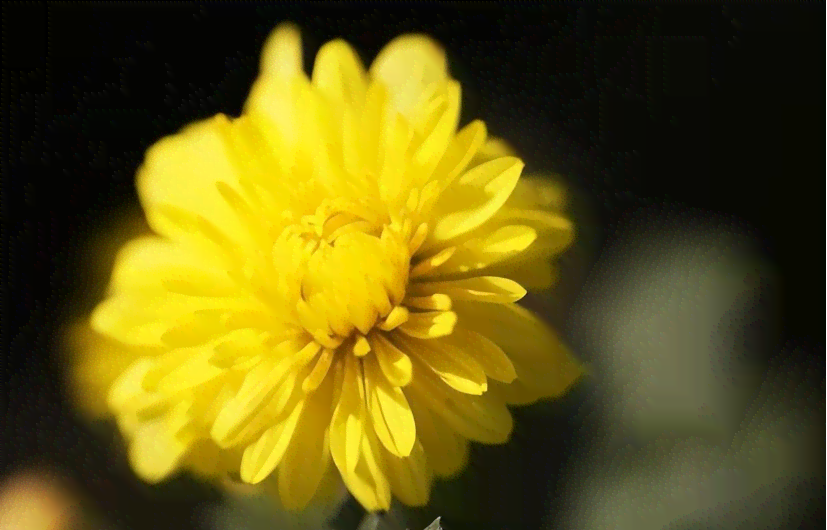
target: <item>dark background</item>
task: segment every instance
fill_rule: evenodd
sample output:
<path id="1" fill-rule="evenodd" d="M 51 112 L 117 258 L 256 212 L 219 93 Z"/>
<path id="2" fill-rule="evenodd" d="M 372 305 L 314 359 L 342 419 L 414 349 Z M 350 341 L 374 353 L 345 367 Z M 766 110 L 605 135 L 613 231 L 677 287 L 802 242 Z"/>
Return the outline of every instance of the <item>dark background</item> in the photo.
<path id="1" fill-rule="evenodd" d="M 410 31 L 424 31 L 445 45 L 453 75 L 463 83 L 463 122 L 482 117 L 492 134 L 512 140 L 527 163 L 526 171 L 553 170 L 564 176 L 591 207 L 594 221 L 582 231 L 592 259 L 612 239 L 616 227 L 641 206 L 670 204 L 724 215 L 756 234 L 781 278 L 781 340 L 807 345 L 822 359 L 799 358 L 796 362 L 814 362 L 813 383 L 823 382 L 824 252 L 825 9 L 822 3 L 791 5 L 688 5 L 472 4 L 468 5 L 340 4 L 281 3 L 276 5 L 180 3 L 52 4 L 29 2 L 3 6 L 2 115 L 2 376 L 3 434 L 0 461 L 3 476 L 25 465 L 45 463 L 66 473 L 97 509 L 125 528 L 179 528 L 192 526 L 191 508 L 217 494 L 180 479 L 154 489 L 139 483 L 113 461 L 108 444 L 74 416 L 64 397 L 56 340 L 63 321 L 95 290 L 83 277 L 83 243 L 137 200 L 132 178 L 147 146 L 186 124 L 219 112 L 237 116 L 257 71 L 262 42 L 277 23 L 290 19 L 302 28 L 307 69 L 320 44 L 339 36 L 354 44 L 366 65 L 393 36 Z M 563 415 L 546 431 L 516 434 L 524 441 L 519 494 L 498 500 L 523 518 L 520 528 L 538 528 L 542 512 L 566 509 L 546 500 L 560 485 L 588 430 L 588 416 L 577 390 L 557 406 L 579 413 Z M 359 517 L 355 508 L 341 517 L 345 527 Z M 823 493 L 811 513 L 823 517 Z M 587 261 L 576 275 L 581 282 L 588 272 Z M 500 455 L 484 447 L 481 458 Z"/>

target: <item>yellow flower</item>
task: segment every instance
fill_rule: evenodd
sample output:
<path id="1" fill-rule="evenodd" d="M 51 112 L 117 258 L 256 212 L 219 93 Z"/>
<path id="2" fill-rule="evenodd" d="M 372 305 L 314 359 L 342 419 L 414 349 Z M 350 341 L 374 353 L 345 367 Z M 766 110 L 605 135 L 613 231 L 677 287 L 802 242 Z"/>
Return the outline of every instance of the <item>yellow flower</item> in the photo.
<path id="1" fill-rule="evenodd" d="M 275 488 L 284 506 L 296 509 L 309 503 L 329 476 L 339 474 L 350 492 L 369 510 L 388 509 L 392 495 L 408 505 L 426 504 L 433 477 L 457 474 L 467 459 L 468 441 L 506 443 L 513 426 L 507 404 L 524 404 L 563 393 L 582 371 L 551 329 L 516 303 L 526 290 L 507 276 L 533 278 L 537 287 L 548 286 L 552 276 L 525 272 L 550 269 L 550 259 L 573 241 L 573 228 L 552 188 L 538 180 L 520 181 L 523 164 L 501 141 L 487 140 L 484 123 L 476 120 L 457 132 L 461 86 L 448 75 L 444 52 L 425 36 L 405 35 L 388 44 L 366 73 L 354 51 L 340 39 L 325 44 L 317 55 L 311 80 L 302 71 L 300 36 L 292 26 L 280 26 L 265 44 L 260 74 L 239 119 L 220 115 L 192 125 L 150 147 L 137 176 L 138 193 L 153 235 L 136 238 L 119 250 L 106 299 L 93 312 L 81 373 L 107 391 L 107 405 L 128 440 L 133 469 L 147 481 L 159 481 L 183 467 L 213 478 L 227 474 Z"/>

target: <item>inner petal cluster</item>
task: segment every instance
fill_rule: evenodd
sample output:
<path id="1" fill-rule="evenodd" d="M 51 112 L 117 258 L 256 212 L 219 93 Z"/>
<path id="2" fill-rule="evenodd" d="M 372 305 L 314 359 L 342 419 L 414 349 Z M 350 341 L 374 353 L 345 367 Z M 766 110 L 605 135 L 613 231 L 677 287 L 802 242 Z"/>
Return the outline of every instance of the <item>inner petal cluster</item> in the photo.
<path id="1" fill-rule="evenodd" d="M 332 241 L 322 239 L 317 242 L 311 242 L 304 247 L 299 281 L 300 295 L 295 307 L 298 318 L 304 328 L 321 344 L 329 348 L 335 348 L 354 334 L 367 335 L 379 319 L 386 327 L 390 322 L 386 319 L 403 301 L 407 282 L 409 255 L 406 241 L 393 228 L 383 227 L 379 235 L 354 230 L 344 233 Z"/>

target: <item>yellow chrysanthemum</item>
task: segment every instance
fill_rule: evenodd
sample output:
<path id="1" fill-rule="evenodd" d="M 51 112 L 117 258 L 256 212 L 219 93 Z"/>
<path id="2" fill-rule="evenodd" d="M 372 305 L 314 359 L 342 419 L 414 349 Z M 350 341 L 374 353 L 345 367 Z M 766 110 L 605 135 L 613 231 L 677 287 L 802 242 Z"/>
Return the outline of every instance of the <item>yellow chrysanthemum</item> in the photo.
<path id="1" fill-rule="evenodd" d="M 150 148 L 136 178 L 139 195 L 153 235 L 134 239 L 122 248 L 115 262 L 108 297 L 93 311 L 81 375 L 91 386 L 107 391 L 107 404 L 128 440 L 131 463 L 142 478 L 155 482 L 184 467 L 208 476 L 235 475 L 245 482 L 270 484 L 286 507 L 303 507 L 316 495 L 324 478 L 338 473 L 351 493 L 369 510 L 388 509 L 392 495 L 411 506 L 427 503 L 432 477 L 456 474 L 465 464 L 468 440 L 501 444 L 509 438 L 513 422 L 506 404 L 524 404 L 563 393 L 582 371 L 550 328 L 516 303 L 526 292 L 511 276 L 541 287 L 552 282 L 549 259 L 572 243 L 573 227 L 560 210 L 560 197 L 540 181 L 520 181 L 523 164 L 498 140 L 486 140 L 485 124 L 477 120 L 458 131 L 460 85 L 448 75 L 443 51 L 425 36 L 403 35 L 385 47 L 366 73 L 354 51 L 340 39 L 326 44 L 318 53 L 310 80 L 302 72 L 300 37 L 294 27 L 282 26 L 266 41 L 260 74 L 239 119 L 221 115 L 192 125 Z"/>

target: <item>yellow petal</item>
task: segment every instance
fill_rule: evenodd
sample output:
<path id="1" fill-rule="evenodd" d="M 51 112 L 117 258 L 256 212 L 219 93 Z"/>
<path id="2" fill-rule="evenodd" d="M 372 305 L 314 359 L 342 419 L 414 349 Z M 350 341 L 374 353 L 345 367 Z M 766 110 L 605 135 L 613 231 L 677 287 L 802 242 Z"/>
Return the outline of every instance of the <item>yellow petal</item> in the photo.
<path id="1" fill-rule="evenodd" d="M 516 281 L 529 291 L 539 291 L 550 288 L 559 280 L 559 272 L 557 264 L 552 262 L 553 256 L 547 255 L 535 255 L 521 255 L 514 259 L 496 264 L 486 271 L 492 274 L 506 276 Z"/>
<path id="2" fill-rule="evenodd" d="M 241 192 L 223 182 L 216 182 L 216 189 L 242 223 L 257 245 L 262 246 L 268 246 L 271 242 L 267 239 L 266 218 L 260 207 L 254 207 L 242 196 Z M 247 171 L 239 170 L 239 189 L 246 190 L 245 185 L 248 179 Z M 231 156 L 239 156 L 238 153 L 231 149 Z"/>
<path id="3" fill-rule="evenodd" d="M 484 371 L 487 376 L 496 380 L 508 383 L 512 382 L 516 377 L 515 369 L 511 361 L 499 346 L 485 336 L 469 330 L 457 327 L 449 337 L 442 339 L 443 342 L 453 346 L 453 351 L 462 350 L 468 352 Z"/>
<path id="4" fill-rule="evenodd" d="M 357 500 L 367 511 L 384 511 L 390 509 L 391 495 L 390 485 L 383 469 L 382 457 L 374 434 L 370 433 L 362 439 L 360 448 L 362 456 L 354 470 L 343 474 L 342 477 L 349 490 Z"/>
<path id="5" fill-rule="evenodd" d="M 476 395 L 483 394 L 487 389 L 487 382 L 485 374 L 482 368 L 476 361 L 472 355 L 472 351 L 456 345 L 454 341 L 449 341 L 444 338 L 433 340 L 421 340 L 397 335 L 393 338 L 410 356 L 417 359 L 437 375 L 448 385 L 459 392 Z"/>
<path id="6" fill-rule="evenodd" d="M 324 44 L 317 53 L 312 74 L 312 83 L 334 101 L 360 107 L 364 100 L 367 89 L 366 74 L 360 60 L 352 48 L 344 40 L 338 39 Z"/>
<path id="7" fill-rule="evenodd" d="M 128 345 L 159 350 L 165 346 L 162 340 L 165 333 L 180 325 L 186 327 L 190 325 L 199 326 L 202 318 L 206 318 L 204 323 L 213 321 L 214 312 L 221 313 L 237 310 L 249 310 L 257 305 L 252 298 L 215 297 L 193 297 L 168 293 L 162 294 L 154 294 L 150 292 L 118 295 L 106 298 L 92 312 L 90 323 L 93 330 Z M 210 337 L 221 331 L 220 326 L 215 326 L 213 330 L 206 333 L 199 340 Z M 195 332 L 194 328 L 187 332 Z"/>
<path id="8" fill-rule="evenodd" d="M 380 197 L 385 204 L 397 205 L 403 198 L 407 198 L 407 192 L 411 186 L 410 175 L 406 172 L 407 168 L 406 152 L 411 135 L 410 124 L 397 114 L 390 114 L 383 122 L 380 139 L 380 148 L 381 164 L 378 178 Z"/>
<path id="9" fill-rule="evenodd" d="M 284 186 L 285 180 L 297 160 L 297 153 L 293 151 L 286 151 L 284 142 L 274 123 L 263 112 L 243 114 L 232 122 L 233 126 L 229 131 L 229 141 L 228 146 L 231 156 L 231 160 L 237 169 L 239 177 L 239 190 L 235 190 L 244 201 L 243 206 L 251 211 L 254 224 L 266 233 L 278 217 L 291 203 L 295 196 L 295 191 Z M 232 204 L 232 200 L 225 196 L 225 200 L 233 207 L 238 216 L 241 204 Z M 261 103 L 255 110 L 263 111 Z M 281 152 L 274 149 L 281 146 Z M 274 131 L 278 136 L 271 136 Z"/>
<path id="10" fill-rule="evenodd" d="M 346 356 L 339 368 L 343 370 L 341 392 L 330 423 L 330 444 L 331 454 L 337 467 L 343 475 L 353 472 L 359 460 L 360 454 L 361 441 L 365 424 L 362 381 L 361 362 L 350 356 Z"/>
<path id="11" fill-rule="evenodd" d="M 431 412 L 429 408 L 418 400 L 411 397 L 409 402 L 414 414 L 417 426 L 418 441 L 421 442 L 427 456 L 428 467 L 439 477 L 452 477 L 462 470 L 468 461 L 469 445 L 467 439 L 461 436 L 447 425 L 440 417 Z"/>
<path id="12" fill-rule="evenodd" d="M 65 343 L 68 351 L 69 371 L 69 390 L 72 395 L 73 401 L 81 406 L 83 412 L 93 418 L 100 418 L 111 414 L 107 408 L 106 397 L 112 385 L 136 359 L 150 353 L 145 349 L 129 347 L 93 331 L 87 322 L 82 321 L 70 325 L 66 329 Z"/>
<path id="13" fill-rule="evenodd" d="M 409 275 L 411 279 L 427 275 L 449 260 L 455 251 L 457 247 L 448 247 L 431 256 L 424 258 L 411 268 Z"/>
<path id="14" fill-rule="evenodd" d="M 193 346 L 203 344 L 223 331 L 219 326 L 222 311 L 198 310 L 172 322 L 169 328 L 161 336 L 161 340 L 166 346 L 174 348 Z"/>
<path id="15" fill-rule="evenodd" d="M 517 156 L 515 149 L 503 139 L 495 137 L 489 137 L 482 147 L 479 150 L 474 158 L 471 165 L 474 166 L 487 162 L 494 159 L 506 156 Z"/>
<path id="16" fill-rule="evenodd" d="M 157 391 L 167 396 L 175 396 L 183 392 L 195 390 L 202 391 L 199 387 L 221 376 L 224 371 L 212 365 L 208 361 L 210 354 L 209 350 L 190 355 L 186 361 L 175 367 L 157 381 Z"/>
<path id="17" fill-rule="evenodd" d="M 226 266 L 213 255 L 169 240 L 154 236 L 143 236 L 130 241 L 119 250 L 115 260 L 110 286 L 111 292 L 158 291 L 164 288 L 165 284 L 178 282 L 195 286 L 194 288 L 219 296 L 231 293 L 237 288 L 226 273 Z"/>
<path id="18" fill-rule="evenodd" d="M 443 243 L 472 231 L 492 217 L 504 204 L 517 182 L 524 165 L 521 160 L 511 157 L 505 157 L 485 163 L 472 169 L 463 175 L 450 187 L 446 190 L 437 206 L 437 211 L 444 212 L 437 220 L 425 246 L 428 247 Z"/>
<path id="19" fill-rule="evenodd" d="M 295 163 L 301 160 L 298 150 L 309 120 L 306 102 L 309 82 L 303 72 L 303 66 L 301 38 L 298 29 L 291 24 L 282 24 L 269 36 L 264 46 L 259 74 L 251 89 L 244 106 L 243 113 L 250 116 L 262 133 L 271 150 L 278 153 L 278 162 L 284 173 L 293 168 Z"/>
<path id="20" fill-rule="evenodd" d="M 383 374 L 392 385 L 400 387 L 405 386 L 410 383 L 412 376 L 412 366 L 409 357 L 401 351 L 381 333 L 375 333 L 370 335 L 371 343 L 381 370 Z"/>
<path id="21" fill-rule="evenodd" d="M 507 225 L 489 232 L 478 238 L 474 238 L 458 246 L 455 253 L 438 269 L 428 273 L 424 276 L 433 277 L 479 270 L 507 260 L 512 257 L 526 250 L 537 238 L 537 230 L 525 225 Z"/>
<path id="22" fill-rule="evenodd" d="M 191 416 L 197 418 L 201 437 L 207 434 L 208 428 L 214 421 L 217 414 L 225 402 L 240 385 L 243 379 L 242 373 L 217 369 L 219 375 L 203 382 L 199 383 L 198 388 L 180 388 L 180 394 L 171 394 L 171 397 L 189 402 L 190 407 L 189 411 Z M 158 390 L 166 393 L 166 381 L 162 381 Z M 170 387 L 175 391 L 179 391 L 175 382 L 170 379 Z M 208 352 L 204 352 L 204 359 L 208 358 Z M 207 437 L 211 444 L 216 444 Z M 215 367 L 210 367 L 215 371 Z"/>
<path id="23" fill-rule="evenodd" d="M 466 438 L 485 443 L 494 444 L 505 443 L 509 438 L 513 425 L 511 414 L 503 402 L 486 393 L 482 395 L 472 395 L 461 393 L 447 386 L 419 361 L 415 361 L 415 377 L 411 385 L 406 388 L 406 393 L 411 396 L 411 401 L 416 400 L 425 405 L 435 414 L 440 416 L 451 428 Z"/>
<path id="24" fill-rule="evenodd" d="M 271 75 L 262 73 L 253 84 L 243 109 L 243 113 L 249 116 L 261 131 L 263 139 L 271 150 L 280 154 L 278 164 L 286 174 L 295 163 L 301 161 L 299 150 L 300 144 L 308 139 L 302 137 L 310 118 L 308 110 L 308 89 L 309 81 L 302 75 L 291 76 Z"/>
<path id="25" fill-rule="evenodd" d="M 153 365 L 153 359 L 145 357 L 135 360 L 114 382 L 110 388 L 107 397 L 107 404 L 110 409 L 118 414 L 143 412 L 149 414 L 158 414 L 167 406 L 162 395 L 152 392 L 146 392 L 143 383 L 144 378 Z"/>
<path id="26" fill-rule="evenodd" d="M 240 475 L 243 481 L 253 484 L 257 484 L 266 478 L 276 467 L 280 462 L 292 439 L 296 425 L 302 413 L 304 402 L 300 400 L 287 417 L 265 431 L 257 441 L 247 446 L 243 454 L 240 469 Z"/>
<path id="27" fill-rule="evenodd" d="M 419 441 L 413 446 L 410 456 L 401 458 L 389 452 L 382 456 L 388 471 L 387 475 L 394 496 L 408 506 L 424 506 L 428 503 L 432 478 L 425 451 Z"/>
<path id="28" fill-rule="evenodd" d="M 159 207 L 165 205 L 199 216 L 213 226 L 218 227 L 222 235 L 243 248 L 254 249 L 254 242 L 238 217 L 217 190 L 215 183 L 222 182 L 231 187 L 238 187 L 238 177 L 234 166 L 230 159 L 227 143 L 228 133 L 232 126 L 226 116 L 218 115 L 212 118 L 189 125 L 178 133 L 160 140 L 148 149 L 143 163 L 136 173 L 137 190 L 149 224 L 155 232 L 174 239 L 192 237 L 192 233 L 184 230 L 170 219 Z"/>
<path id="29" fill-rule="evenodd" d="M 473 301 L 506 304 L 518 301 L 526 294 L 526 290 L 516 282 L 505 278 L 490 276 L 481 276 L 465 279 L 441 281 L 424 281 L 413 284 L 409 287 L 409 292 L 418 296 L 439 293 L 449 296 L 452 300 Z"/>
<path id="30" fill-rule="evenodd" d="M 270 401 L 258 413 L 251 416 L 244 421 L 239 428 L 232 431 L 229 437 L 216 444 L 222 449 L 222 453 L 238 453 L 238 463 L 230 469 L 237 475 L 239 469 L 243 448 L 257 439 L 265 430 L 269 428 L 283 416 L 284 410 L 294 403 L 298 397 L 296 391 L 296 375 L 288 375 L 284 380 L 279 389 Z M 212 419 L 214 423 L 218 416 L 224 409 L 228 400 L 220 401 L 214 412 L 210 411 L 204 414 L 206 420 Z"/>
<path id="31" fill-rule="evenodd" d="M 436 42 L 424 35 L 401 35 L 386 45 L 377 56 L 370 68 L 370 76 L 380 80 L 388 87 L 392 101 L 397 110 L 414 122 L 419 120 L 411 114 L 424 91 L 433 83 L 443 81 L 448 78 L 447 65 L 444 51 Z"/>
<path id="32" fill-rule="evenodd" d="M 364 361 L 365 377 L 370 416 L 376 433 L 379 439 L 388 451 L 397 456 L 404 457 L 409 455 L 413 447 L 415 439 L 415 425 L 413 416 L 405 396 L 400 388 L 391 385 L 382 373 L 377 360 L 373 358 L 369 358 Z"/>
<path id="33" fill-rule="evenodd" d="M 238 242 L 221 230 L 210 220 L 202 215 L 168 203 L 159 203 L 152 206 L 154 215 L 158 221 L 159 225 L 166 227 L 165 235 L 172 237 L 179 243 L 195 246 L 215 254 L 234 266 L 240 265 L 238 260 L 244 252 Z M 237 237 L 242 237 L 243 232 L 239 232 Z M 226 272 L 236 272 L 234 268 Z M 218 194 L 218 185 L 215 190 Z"/>
<path id="34" fill-rule="evenodd" d="M 129 458 L 131 466 L 139 477 L 148 482 L 155 483 L 162 481 L 180 468 L 180 464 L 186 455 L 190 445 L 189 440 L 183 440 L 167 430 L 163 420 L 159 419 L 141 426 L 137 431 L 129 444 Z"/>
<path id="35" fill-rule="evenodd" d="M 397 328 L 410 337 L 425 339 L 442 337 L 451 333 L 457 320 L 456 313 L 449 311 L 435 311 L 431 312 L 410 313 L 408 320 Z"/>
<path id="36" fill-rule="evenodd" d="M 263 308 L 258 310 L 258 309 L 241 310 L 237 310 L 227 313 L 222 316 L 222 327 L 228 331 L 238 329 L 246 328 L 265 331 L 278 330 L 275 335 L 282 336 L 282 327 L 284 329 L 285 334 L 291 331 L 295 334 L 295 330 L 288 329 L 283 323 L 276 319 L 272 312 Z"/>
<path id="37" fill-rule="evenodd" d="M 532 227 L 538 233 L 538 239 L 532 249 L 537 248 L 539 253 L 541 246 L 543 251 L 549 254 L 559 254 L 569 247 L 575 239 L 575 228 L 573 222 L 561 213 L 536 209 L 529 209 L 513 208 L 506 205 L 496 215 L 491 224 L 492 227 L 518 223 Z"/>
<path id="38" fill-rule="evenodd" d="M 499 397 L 506 403 L 510 405 L 526 405 L 534 403 L 543 398 L 542 392 L 529 387 L 520 379 L 515 379 L 507 384 L 496 381 L 492 381 L 488 392 L 495 396 Z"/>
<path id="39" fill-rule="evenodd" d="M 447 150 L 455 134 L 460 112 L 461 89 L 459 83 L 452 81 L 447 81 L 445 89 L 445 103 L 438 109 L 438 113 L 433 120 L 434 124 L 425 131 L 425 135 L 413 154 L 412 163 L 416 165 L 416 170 L 419 176 L 415 184 L 421 184 L 427 181 Z"/>
<path id="40" fill-rule="evenodd" d="M 324 348 L 316 361 L 316 362 L 311 372 L 302 383 L 302 390 L 307 393 L 317 390 L 325 379 L 327 375 L 335 357 L 335 351 L 330 349 Z"/>
<path id="41" fill-rule="evenodd" d="M 515 304 L 508 305 L 483 304 L 471 302 L 457 302 L 458 310 L 463 316 L 463 326 L 482 334 L 490 339 L 503 349 L 513 363 L 518 379 L 529 388 L 540 392 L 543 397 L 555 397 L 562 394 L 583 375 L 583 368 L 551 328 L 531 312 Z"/>
<path id="42" fill-rule="evenodd" d="M 486 128 L 484 122 L 476 120 L 467 125 L 456 134 L 433 172 L 433 177 L 439 181 L 441 190 L 447 188 L 469 165 L 473 157 L 486 140 Z"/>
<path id="43" fill-rule="evenodd" d="M 444 294 L 432 294 L 425 296 L 407 296 L 404 301 L 404 302 L 408 307 L 424 310 L 447 311 L 451 309 L 452 305 L 450 297 Z"/>
<path id="44" fill-rule="evenodd" d="M 398 306 L 393 308 L 384 320 L 378 324 L 379 329 L 386 331 L 389 331 L 398 327 L 408 321 L 410 317 L 410 313 L 406 307 Z"/>
<path id="45" fill-rule="evenodd" d="M 208 361 L 219 368 L 228 368 L 265 354 L 265 342 L 268 338 L 268 334 L 256 329 L 242 328 L 226 333 L 213 348 L 213 351 Z"/>
<path id="46" fill-rule="evenodd" d="M 305 121 L 298 140 L 299 147 L 302 151 L 299 162 L 305 164 L 297 169 L 298 174 L 306 173 L 312 176 L 325 192 L 333 196 L 340 196 L 347 193 L 349 182 L 344 172 L 340 154 L 341 152 L 340 131 L 338 127 L 336 104 L 326 100 L 316 91 L 303 88 L 300 94 L 300 110 Z"/>
<path id="47" fill-rule="evenodd" d="M 316 494 L 328 468 L 330 459 L 328 427 L 331 419 L 333 388 L 332 378 L 328 378 L 307 400 L 305 408 L 294 433 L 293 440 L 283 457 L 278 470 L 278 486 L 280 501 L 285 508 L 295 510 L 303 508 Z"/>
<path id="48" fill-rule="evenodd" d="M 502 256 L 522 251 L 529 247 L 537 238 L 536 230 L 524 225 L 508 225 L 491 232 L 478 242 L 478 249 L 485 254 L 496 256 L 498 258 L 487 258 L 488 263 L 496 262 Z"/>
<path id="49" fill-rule="evenodd" d="M 507 206 L 522 209 L 540 209 L 540 210 L 561 212 L 565 210 L 568 204 L 568 196 L 570 192 L 560 175 L 553 174 L 533 174 L 524 176 L 507 203 Z"/>
<path id="50" fill-rule="evenodd" d="M 371 351 L 371 347 L 365 336 L 359 335 L 354 341 L 352 352 L 357 357 L 363 357 Z"/>
<path id="51" fill-rule="evenodd" d="M 260 67 L 260 75 L 290 77 L 301 74 L 303 69 L 301 36 L 298 28 L 291 23 L 283 23 L 278 26 L 268 37 L 263 46 Z"/>
<path id="52" fill-rule="evenodd" d="M 361 116 L 359 126 L 361 141 L 361 155 L 365 165 L 365 170 L 373 175 L 378 176 L 381 169 L 380 163 L 382 155 L 381 150 L 381 143 L 384 124 L 386 120 L 388 95 L 387 89 L 382 83 L 371 82 L 368 87 L 364 106 Z"/>
<path id="53" fill-rule="evenodd" d="M 170 323 L 151 311 L 147 311 L 148 307 L 140 303 L 144 300 L 141 300 L 119 296 L 105 299 L 94 308 L 90 320 L 90 326 L 96 332 L 127 345 L 148 348 L 162 348 L 161 336 L 170 328 Z M 158 297 L 156 297 L 154 305 L 158 305 Z"/>
<path id="54" fill-rule="evenodd" d="M 248 372 L 238 393 L 223 406 L 211 428 L 211 436 L 221 447 L 227 447 L 229 443 L 245 426 L 251 419 L 259 415 L 265 407 L 278 393 L 290 395 L 292 385 L 282 384 L 283 379 L 290 374 L 295 379 L 296 360 L 290 356 L 275 362 L 264 362 L 260 363 Z"/>

